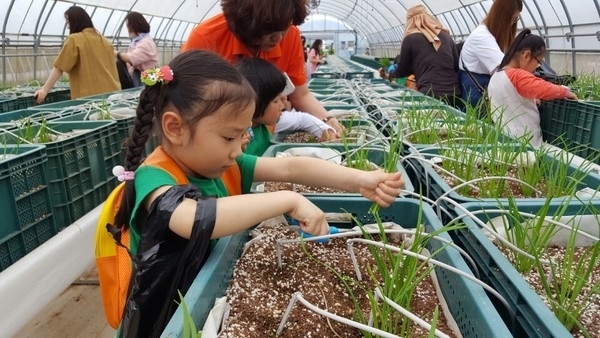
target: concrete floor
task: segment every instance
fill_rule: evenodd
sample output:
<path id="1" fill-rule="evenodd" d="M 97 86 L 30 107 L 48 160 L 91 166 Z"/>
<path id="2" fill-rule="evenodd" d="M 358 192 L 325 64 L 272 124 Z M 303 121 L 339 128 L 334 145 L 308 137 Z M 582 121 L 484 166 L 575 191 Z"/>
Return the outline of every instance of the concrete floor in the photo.
<path id="1" fill-rule="evenodd" d="M 107 324 L 104 316 L 99 287 L 96 283 L 98 277 L 94 268 L 79 278 L 84 283 L 90 283 L 93 285 L 72 285 L 68 288 L 58 297 L 38 314 L 32 321 L 15 336 L 15 338 L 43 337 L 50 338 L 110 338 L 115 336 L 115 331 Z"/>

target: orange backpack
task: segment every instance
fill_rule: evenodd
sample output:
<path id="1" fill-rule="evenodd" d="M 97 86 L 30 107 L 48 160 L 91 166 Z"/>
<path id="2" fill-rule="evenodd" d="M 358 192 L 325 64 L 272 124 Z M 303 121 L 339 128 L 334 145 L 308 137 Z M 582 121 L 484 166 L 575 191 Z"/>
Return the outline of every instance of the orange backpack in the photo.
<path id="1" fill-rule="evenodd" d="M 120 230 L 114 225 L 115 218 L 122 199 L 125 183 L 123 181 L 112 191 L 106 200 L 97 223 L 95 241 L 95 258 L 99 279 L 104 312 L 110 326 L 117 329 L 120 324 L 125 306 L 132 270 L 132 259 L 130 251 L 130 231 L 124 229 Z M 179 185 L 190 183 L 186 176 L 177 165 L 164 151 L 162 147 L 158 147 L 144 162 L 144 164 L 160 168 L 170 173 Z M 230 196 L 241 194 L 241 174 L 238 166 L 234 165 L 223 174 L 222 179 Z"/>

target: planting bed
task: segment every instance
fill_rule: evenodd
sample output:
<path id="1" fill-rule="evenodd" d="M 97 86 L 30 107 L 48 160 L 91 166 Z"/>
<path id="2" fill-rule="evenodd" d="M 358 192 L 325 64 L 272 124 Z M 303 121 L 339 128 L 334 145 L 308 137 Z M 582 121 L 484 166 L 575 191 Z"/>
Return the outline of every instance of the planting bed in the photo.
<path id="1" fill-rule="evenodd" d="M 468 212 L 478 213 L 474 216 L 467 216 L 461 219 L 469 228 L 453 232 L 454 240 L 471 254 L 482 276 L 482 280 L 491 285 L 506 298 L 515 316 L 507 311 L 503 305 L 496 303 L 498 309 L 515 337 L 579 337 L 587 337 L 576 325 L 569 331 L 559 320 L 560 311 L 551 308 L 551 301 L 572 314 L 582 303 L 584 294 L 591 295 L 587 303 L 588 308 L 582 311 L 579 321 L 591 337 L 600 337 L 600 329 L 597 317 L 600 310 L 600 298 L 598 292 L 589 292 L 600 285 L 600 264 L 591 260 L 593 245 L 586 248 L 572 248 L 574 259 L 569 258 L 566 241 L 570 235 L 570 231 L 563 229 L 554 233 L 546 251 L 542 251 L 541 258 L 554 262 L 553 278 L 549 281 L 550 285 L 549 294 L 544 289 L 541 278 L 535 265 L 530 269 L 521 264 L 522 274 L 517 270 L 516 259 L 520 258 L 523 263 L 536 262 L 527 259 L 508 248 L 497 239 L 485 234 L 476 220 L 486 223 L 503 214 L 500 210 L 512 210 L 511 215 L 516 212 L 532 214 L 541 217 L 554 215 L 555 219 L 572 227 L 579 226 L 596 236 L 598 229 L 594 226 L 598 218 L 598 204 L 583 204 L 574 200 L 563 202 L 548 200 L 547 204 L 532 202 L 520 202 L 511 207 L 509 203 L 497 201 L 484 203 L 480 202 L 466 203 L 456 210 L 461 218 Z M 589 277 L 585 277 L 582 271 L 574 272 L 578 264 L 589 269 Z M 577 241 L 581 245 L 586 242 L 589 246 L 595 242 L 580 235 Z M 544 232 L 530 230 L 530 238 L 540 238 L 535 236 Z M 550 276 L 548 266 L 544 265 L 544 276 Z M 582 290 L 571 289 L 581 282 Z M 522 229 L 513 222 L 510 229 Z M 496 227 L 502 229 L 501 222 L 495 221 Z M 535 224 L 530 223 L 526 229 L 535 228 Z M 518 248 L 527 248 L 519 243 Z M 575 272 L 580 277 L 574 279 Z M 533 253 L 533 248 L 526 250 Z M 564 270 L 560 268 L 564 263 Z"/>
<path id="2" fill-rule="evenodd" d="M 457 203 L 506 201 L 508 195 L 516 198 L 518 202 L 527 201 L 541 202 L 545 196 L 561 199 L 584 190 L 590 191 L 590 194 L 581 194 L 583 199 L 593 198 L 593 194 L 600 186 L 600 176 L 590 172 L 590 167 L 584 164 L 580 165 L 564 162 L 564 156 L 548 153 L 537 154 L 535 162 L 531 153 L 521 152 L 522 146 L 515 146 L 514 156 L 505 163 L 500 159 L 506 146 L 494 147 L 487 145 L 483 146 L 469 146 L 453 150 L 464 157 L 450 155 L 455 161 L 447 165 L 442 161 L 442 167 L 449 169 L 453 174 L 467 180 L 484 179 L 472 184 L 479 187 L 482 191 L 486 191 L 486 195 L 467 191 L 469 187 L 463 186 L 461 190 L 456 190 L 457 181 L 431 164 L 432 159 L 441 158 L 442 147 L 432 147 L 421 150 L 418 155 L 415 149 L 411 151 L 411 158 L 407 159 L 414 169 L 415 177 L 422 185 L 428 197 L 439 201 L 438 207 L 449 212 L 453 212 L 455 208 L 453 204 L 446 200 L 440 200 L 443 195 Z M 521 172 L 529 172 L 530 168 L 534 168 L 535 187 L 540 193 L 533 191 L 521 192 L 522 187 L 528 189 L 526 184 L 515 184 L 508 179 L 512 177 L 519 178 Z M 479 160 L 491 169 L 494 174 L 479 169 Z M 523 167 L 519 172 L 514 165 L 508 163 L 518 163 Z M 507 179 L 485 179 L 491 176 L 506 177 Z M 594 198 L 599 198 L 597 192 Z M 530 163 L 524 167 L 523 163 Z M 481 152 L 486 149 L 490 152 Z"/>
<path id="3" fill-rule="evenodd" d="M 592 337 L 600 337 L 600 321 L 597 320 L 600 313 L 600 294 L 596 293 L 588 302 L 588 307 L 582 314 L 579 320 L 581 324 Z M 545 304 L 551 306 L 545 292 L 540 275 L 536 269 L 523 275 L 524 279 L 528 282 L 531 287 L 540 297 Z M 578 298 L 578 305 L 583 303 L 582 295 L 591 292 L 592 285 L 600 283 L 600 265 L 596 265 L 589 279 L 589 283 L 585 286 Z M 547 252 L 547 258 L 554 261 L 560 261 L 564 259 L 565 255 L 565 248 L 555 247 L 550 247 Z M 576 262 L 584 260 L 589 260 L 589 257 L 584 256 L 585 248 L 577 248 L 575 252 Z M 574 337 L 584 337 L 581 329 L 576 327 L 570 331 Z M 550 273 L 550 269 L 546 266 L 544 269 L 544 274 Z M 500 250 L 504 251 L 505 249 Z"/>
<path id="4" fill-rule="evenodd" d="M 509 337 L 510 333 L 482 288 L 476 284 L 457 274 L 441 268 L 435 268 L 436 275 L 452 316 L 455 320 L 463 337 Z M 224 296 L 233 275 L 233 269 L 248 238 L 247 233 L 242 233 L 220 239 L 208 260 L 184 297 L 193 321 L 202 328 L 215 299 Z M 383 222 L 394 222 L 405 228 L 413 228 L 418 224 L 424 224 L 427 233 L 442 229 L 442 225 L 431 207 L 413 199 L 400 199 L 390 207 L 380 209 L 379 214 Z M 357 221 L 330 221 L 330 225 L 340 228 L 350 228 L 358 222 L 363 224 L 374 223 L 374 218 L 368 211 L 372 203 L 363 198 L 332 199 L 316 197 L 310 200 L 327 213 L 343 213 L 353 215 Z M 444 243 L 431 239 L 426 247 L 431 253 L 441 249 L 436 256 L 440 261 L 468 273 L 469 268 L 457 250 L 447 247 L 442 249 Z M 290 266 L 297 264 L 308 264 L 309 258 L 302 253 L 297 243 L 293 248 L 288 248 L 293 256 L 283 256 L 283 266 L 279 271 L 277 277 L 279 284 L 284 284 L 290 279 L 291 273 Z M 165 337 L 182 337 L 183 315 L 181 306 L 176 312 L 163 333 Z M 318 332 L 313 330 L 311 337 L 336 337 L 325 321 Z M 319 279 L 325 268 L 321 267 L 309 270 L 311 280 Z M 272 299 L 281 298 L 289 300 L 290 294 L 271 294 Z M 322 300 L 321 288 L 317 287 L 311 294 Z M 269 320 L 278 323 L 282 313 L 276 316 L 272 314 Z M 328 308 L 335 307 L 336 301 L 328 301 Z M 449 236 L 443 232 L 440 236 L 449 240 Z M 242 283 L 250 282 L 251 278 L 243 278 Z M 269 264 L 275 266 L 277 261 L 271 260 Z M 256 283 L 252 283 L 254 288 L 261 287 Z M 338 263 L 329 261 L 335 268 Z M 262 275 L 272 274 L 263 270 Z M 274 336 L 262 334 L 257 337 Z M 271 252 L 275 249 L 271 247 L 266 251 Z M 250 246 L 249 251 L 258 251 Z M 325 306 L 322 301 L 316 305 Z M 300 337 L 310 337 L 301 333 Z"/>
<path id="5" fill-rule="evenodd" d="M 261 227 L 253 231 L 252 236 L 258 238 L 238 261 L 227 294 L 232 309 L 223 334 L 224 337 L 265 337 L 274 335 L 292 296 L 296 292 L 301 292 L 304 298 L 315 306 L 352 320 L 355 308 L 352 298 L 356 298 L 365 317 L 369 317 L 369 303 L 367 292 L 371 293 L 375 285 L 368 276 L 366 266 L 375 264 L 366 245 L 357 246 L 356 254 L 361 266 L 364 279 L 351 287 L 354 296 L 350 296 L 340 278 L 326 268 L 325 264 L 331 267 L 347 281 L 354 280 L 354 272 L 348 252 L 345 238 L 333 239 L 326 243 L 307 242 L 306 249 L 317 261 L 308 258 L 299 244 L 283 245 L 283 267 L 278 269 L 275 251 L 276 240 L 298 238 L 298 233 L 281 222 L 276 222 L 270 226 Z M 327 318 L 316 313 L 297 303 L 292 312 L 280 337 L 364 337 L 359 330 Z M 431 322 L 433 311 L 439 303 L 432 281 L 428 279 L 419 285 L 412 302 L 414 312 L 426 321 Z M 453 336 L 442 314 L 439 320 L 438 329 Z M 427 330 L 421 329 L 415 326 L 414 337 L 427 335 Z"/>

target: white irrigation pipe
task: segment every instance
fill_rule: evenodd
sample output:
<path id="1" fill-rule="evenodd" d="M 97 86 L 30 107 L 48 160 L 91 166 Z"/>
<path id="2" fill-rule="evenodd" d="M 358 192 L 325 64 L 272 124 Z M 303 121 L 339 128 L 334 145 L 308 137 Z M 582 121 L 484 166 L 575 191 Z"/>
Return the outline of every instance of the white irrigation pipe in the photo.
<path id="1" fill-rule="evenodd" d="M 463 214 L 451 220 L 448 225 L 455 223 L 466 217 L 470 218 L 478 225 L 483 228 L 505 245 L 514 251 L 530 259 L 535 260 L 538 258 L 524 251 L 503 237 L 492 227 L 478 218 L 476 215 L 490 213 L 510 214 L 510 211 L 499 209 L 487 209 L 474 211 L 470 211 L 466 209 L 461 205 L 447 198 L 446 200 L 455 203 L 455 207 L 460 208 Z M 578 235 L 581 235 L 596 242 L 600 241 L 600 238 L 599 238 L 588 233 L 551 219 L 545 219 L 545 221 L 568 230 L 572 230 L 576 231 Z M 534 218 L 539 217 L 536 215 L 519 211 L 517 212 L 524 217 Z M 551 264 L 551 261 L 543 259 L 538 259 L 544 264 Z"/>
<path id="2" fill-rule="evenodd" d="M 374 292 L 376 301 L 380 298 L 386 303 L 397 311 L 399 312 L 420 326 L 431 332 L 432 326 L 431 324 L 424 320 L 395 302 L 384 296 L 377 287 Z M 437 329 L 435 329 L 434 333 L 436 337 L 445 338 L 449 338 L 450 336 Z M 373 322 L 373 310 L 371 312 L 368 323 L 369 326 L 372 326 Z"/>
<path id="3" fill-rule="evenodd" d="M 528 187 L 534 191 L 539 198 L 543 193 L 528 183 L 516 178 L 507 176 L 490 176 L 477 178 L 467 181 L 459 177 L 440 166 L 424 158 L 424 157 L 415 156 L 407 157 L 405 158 L 414 158 L 421 161 L 426 161 L 424 162 L 448 175 L 461 182 L 461 183 L 451 188 L 447 191 L 442 194 L 438 199 L 443 198 L 463 187 L 467 186 L 477 191 L 481 190 L 473 184 L 482 181 L 500 180 L 511 181 L 524 185 Z M 426 185 L 429 186 L 429 175 L 427 175 L 426 169 L 424 166 L 424 177 L 426 177 Z M 445 156 L 436 156 L 431 157 L 436 157 L 448 159 L 452 159 Z M 439 204 L 436 200 L 436 205 L 440 205 Z M 438 214 L 439 217 L 439 211 Z"/>
<path id="4" fill-rule="evenodd" d="M 468 216 L 478 225 L 486 230 L 492 234 L 502 243 L 514 251 L 524 256 L 533 260 L 538 259 L 530 254 L 524 251 L 509 241 L 498 234 L 495 229 L 490 226 L 482 221 L 474 215 L 479 213 L 475 212 L 471 212 L 467 210 L 459 204 L 446 197 L 445 199 L 447 202 L 454 203 L 455 207 L 459 208 L 464 214 L 457 217 L 450 221 L 448 224 L 452 224 Z M 540 262 L 544 264 L 550 264 L 549 260 L 540 259 Z M 483 210 L 483 212 L 491 212 L 491 210 Z"/>
<path id="5" fill-rule="evenodd" d="M 359 230 L 347 229 L 339 229 L 340 233 L 318 236 L 314 236 L 307 238 L 283 239 L 276 241 L 276 255 L 277 263 L 279 268 L 283 268 L 282 256 L 282 246 L 288 244 L 294 244 L 304 242 L 308 242 L 336 238 L 354 237 L 359 236 L 364 236 L 364 232 L 371 234 L 381 234 L 380 229 L 368 229 L 364 228 Z M 467 252 L 451 241 L 436 235 L 434 235 L 430 238 L 437 240 L 458 251 L 468 262 L 471 265 L 476 269 L 475 263 Z M 417 229 L 385 229 L 382 231 L 386 234 L 397 234 L 412 235 L 416 233 Z M 362 280 L 362 276 L 359 270 L 357 273 L 358 280 Z M 430 234 L 426 232 L 419 232 L 428 237 Z M 353 252 L 350 252 L 351 260 L 354 261 L 352 258 Z"/>
<path id="6" fill-rule="evenodd" d="M 284 314 L 276 332 L 276 336 L 281 334 L 295 304 L 298 301 L 310 310 L 318 314 L 346 325 L 354 327 L 358 329 L 372 333 L 384 338 L 401 338 L 398 336 L 381 330 L 337 315 L 322 309 L 312 304 L 305 299 L 300 292 L 295 292 L 292 297 Z"/>
<path id="7" fill-rule="evenodd" d="M 452 160 L 456 161 L 456 159 L 436 154 L 429 154 L 424 151 L 433 150 L 442 147 L 450 141 L 473 141 L 477 139 L 466 137 L 454 137 L 454 138 L 443 140 L 441 140 L 437 143 L 430 146 L 419 148 L 414 147 L 414 144 L 407 141 L 404 142 L 408 147 L 416 153 L 422 158 L 425 158 L 421 155 L 433 155 L 430 157 L 446 158 L 444 159 Z M 426 131 L 425 129 L 420 131 Z"/>
<path id="8" fill-rule="evenodd" d="M 18 139 L 23 141 L 23 142 L 28 144 L 32 144 L 34 143 L 23 138 L 19 135 L 15 134 L 9 130 L 2 128 L 0 128 L 0 132 L 3 132 L 12 136 Z"/>
<path id="9" fill-rule="evenodd" d="M 426 202 L 430 204 L 432 207 L 436 207 L 437 210 L 439 210 L 437 214 L 440 219 L 441 219 L 439 211 L 443 211 L 446 215 L 450 217 L 454 217 L 455 215 L 453 214 L 448 210 L 439 205 L 433 200 L 427 197 L 415 192 L 409 191 L 403 191 L 403 196 L 409 195 Z"/>
<path id="10" fill-rule="evenodd" d="M 4 123 L 13 125 L 17 127 L 20 127 L 22 123 L 23 123 L 28 120 L 32 121 L 36 121 L 41 120 L 46 118 L 47 119 L 51 117 L 63 117 L 58 112 L 48 111 L 38 111 L 40 112 L 35 112 L 27 116 L 23 116 L 22 118 L 0 123 Z"/>
<path id="11" fill-rule="evenodd" d="M 462 183 L 466 183 L 467 181 L 444 168 L 436 163 L 421 156 L 422 154 L 413 156 L 411 155 L 404 157 L 407 158 L 413 158 L 420 161 L 432 166 L 432 167 L 453 178 Z M 430 186 L 429 177 L 427 173 L 427 168 L 423 165 L 423 175 L 425 178 L 425 183 L 428 188 Z M 441 155 L 428 154 L 428 155 L 434 155 L 431 157 L 434 157 L 443 159 L 456 160 L 449 157 Z M 479 189 L 476 185 L 469 184 L 469 187 L 475 190 L 475 191 L 479 191 Z"/>
<path id="12" fill-rule="evenodd" d="M 544 221 L 551 224 L 565 229 L 571 231 L 575 231 L 577 235 L 580 235 L 589 239 L 595 242 L 599 242 L 600 238 L 593 235 L 578 228 L 573 228 L 573 227 L 553 219 L 545 218 Z M 471 212 L 474 215 L 478 215 L 480 214 L 491 213 L 509 214 L 512 212 L 510 210 L 498 209 L 487 209 L 485 210 L 479 210 Z M 539 217 L 537 215 L 525 212 L 517 211 L 518 214 L 525 217 L 529 217 L 531 219 L 535 219 Z M 500 235 L 494 232 L 493 235 Z"/>
<path id="13" fill-rule="evenodd" d="M 353 253 L 353 243 L 359 243 L 376 246 L 388 250 L 399 252 L 405 255 L 426 261 L 429 263 L 453 272 L 464 278 L 469 280 L 480 286 L 498 298 L 508 310 L 512 313 L 511 309 L 504 297 L 491 287 L 475 277 L 463 271 L 425 255 L 423 255 L 407 250 L 379 242 L 360 238 L 356 238 L 347 240 L 348 248 Z M 358 267 L 358 263 L 355 256 L 352 254 L 351 256 L 355 269 L 359 274 Z"/>

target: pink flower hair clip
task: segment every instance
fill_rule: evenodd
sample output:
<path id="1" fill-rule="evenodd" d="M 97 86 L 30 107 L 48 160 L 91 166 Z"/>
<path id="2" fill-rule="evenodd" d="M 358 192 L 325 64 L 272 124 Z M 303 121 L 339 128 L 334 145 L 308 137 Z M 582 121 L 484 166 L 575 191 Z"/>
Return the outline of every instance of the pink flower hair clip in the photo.
<path id="1" fill-rule="evenodd" d="M 125 181 L 134 180 L 135 174 L 134 176 L 134 171 L 126 171 L 124 167 L 119 165 L 118 165 L 114 167 L 113 166 L 112 172 L 115 177 L 117 177 L 118 181 L 122 182 Z"/>
<path id="2" fill-rule="evenodd" d="M 150 69 L 143 71 L 140 76 L 141 82 L 148 86 L 152 86 L 159 82 L 166 84 L 173 80 L 174 74 L 170 67 L 168 65 L 158 68 L 158 67 Z"/>

